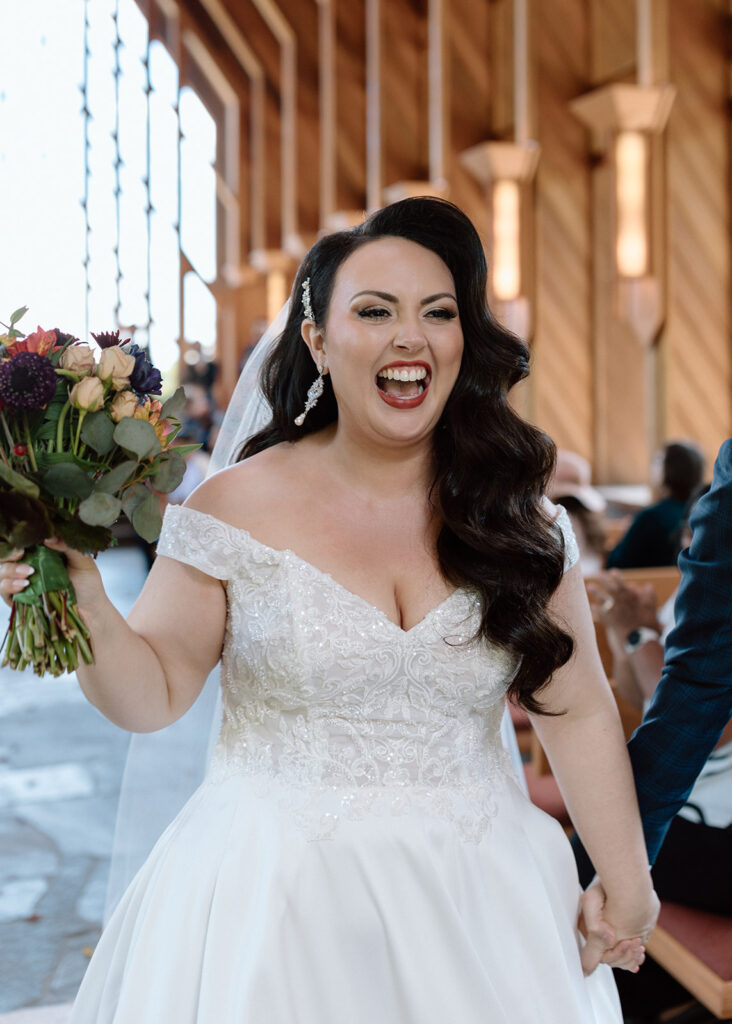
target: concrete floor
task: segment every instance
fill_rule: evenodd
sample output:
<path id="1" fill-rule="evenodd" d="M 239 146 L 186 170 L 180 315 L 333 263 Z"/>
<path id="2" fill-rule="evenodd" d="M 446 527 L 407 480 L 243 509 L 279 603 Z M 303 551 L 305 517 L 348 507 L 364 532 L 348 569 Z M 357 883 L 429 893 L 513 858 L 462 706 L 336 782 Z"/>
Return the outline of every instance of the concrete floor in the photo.
<path id="1" fill-rule="evenodd" d="M 0 669 L 0 1021 L 4 1024 L 60 1024 L 68 1017 L 68 1006 L 75 994 L 100 933 L 118 792 L 129 736 L 111 724 L 84 699 L 74 676 L 38 679 L 32 674 Z M 130 608 L 146 577 L 146 562 L 140 549 L 123 547 L 103 553 L 98 559 L 108 594 L 123 614 Z M 4 604 L 0 605 L 0 629 L 4 632 L 7 617 Z"/>

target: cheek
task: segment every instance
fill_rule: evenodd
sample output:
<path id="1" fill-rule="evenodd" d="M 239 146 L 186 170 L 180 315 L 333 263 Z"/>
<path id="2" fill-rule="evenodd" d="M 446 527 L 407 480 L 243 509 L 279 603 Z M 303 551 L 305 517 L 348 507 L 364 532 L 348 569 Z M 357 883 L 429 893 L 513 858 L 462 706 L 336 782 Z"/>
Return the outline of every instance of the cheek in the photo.
<path id="1" fill-rule="evenodd" d="M 455 337 L 451 341 L 448 352 L 446 354 L 445 364 L 451 369 L 453 378 L 456 379 L 460 370 L 464 349 L 464 345 L 462 332 L 457 332 Z"/>

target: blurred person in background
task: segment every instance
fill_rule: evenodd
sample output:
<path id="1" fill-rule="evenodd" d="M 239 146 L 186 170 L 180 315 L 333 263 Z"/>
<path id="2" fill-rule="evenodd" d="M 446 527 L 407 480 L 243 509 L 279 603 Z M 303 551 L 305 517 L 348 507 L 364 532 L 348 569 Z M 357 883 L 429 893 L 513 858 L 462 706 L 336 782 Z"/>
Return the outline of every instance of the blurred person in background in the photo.
<path id="1" fill-rule="evenodd" d="M 655 499 L 654 503 L 637 513 L 626 533 L 608 555 L 606 568 L 630 568 L 668 566 L 675 565 L 678 548 L 678 532 L 683 520 L 686 506 L 692 494 L 702 484 L 705 466 L 704 456 L 699 447 L 691 442 L 670 442 L 656 455 L 651 466 L 651 484 Z"/>
<path id="2" fill-rule="evenodd" d="M 606 535 L 604 521 L 606 502 L 602 494 L 591 485 L 591 464 L 576 452 L 558 448 L 555 470 L 547 490 L 550 500 L 566 509 L 573 527 L 580 551 L 580 566 L 583 577 L 597 574 L 604 567 Z"/>

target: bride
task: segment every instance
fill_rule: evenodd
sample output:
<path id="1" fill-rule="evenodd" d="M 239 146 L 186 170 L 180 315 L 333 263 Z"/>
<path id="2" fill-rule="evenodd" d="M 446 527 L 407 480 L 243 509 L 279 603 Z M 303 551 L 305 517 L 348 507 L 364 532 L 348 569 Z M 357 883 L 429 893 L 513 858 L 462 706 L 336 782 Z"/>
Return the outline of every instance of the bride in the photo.
<path id="1" fill-rule="evenodd" d="M 240 460 L 212 476 L 180 507 L 168 508 L 151 576 L 126 623 L 110 605 L 93 560 L 66 550 L 79 605 L 92 634 L 97 663 L 79 668 L 79 682 L 90 701 L 122 729 L 158 731 L 191 707 L 211 670 L 222 659 L 223 724 L 206 779 L 163 835 L 126 892 L 100 940 L 72 1012 L 72 1024 L 488 1024 L 609 1024 L 622 1019 L 608 963 L 637 970 L 656 910 L 621 727 L 599 660 L 570 524 L 542 495 L 553 464 L 553 443 L 511 411 L 507 391 L 528 372 L 526 347 L 496 323 L 485 304 L 486 267 L 480 240 L 470 221 L 450 203 L 414 198 L 385 208 L 356 228 L 324 237 L 313 246 L 298 271 L 285 329 L 265 360 L 261 384 L 272 411 L 269 423 L 246 442 Z M 585 941 L 576 930 L 580 893 L 570 847 L 560 826 L 527 801 L 500 743 L 499 730 L 506 692 L 529 711 L 606 894 L 603 928 Z M 6 598 L 23 587 L 23 564 L 6 561 L 0 590 Z"/>

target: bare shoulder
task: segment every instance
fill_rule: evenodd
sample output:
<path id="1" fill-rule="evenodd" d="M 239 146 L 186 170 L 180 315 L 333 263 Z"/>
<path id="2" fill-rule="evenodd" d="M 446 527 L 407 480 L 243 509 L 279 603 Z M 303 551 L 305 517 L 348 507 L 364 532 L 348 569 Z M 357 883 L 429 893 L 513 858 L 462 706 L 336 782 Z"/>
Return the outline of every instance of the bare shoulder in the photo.
<path id="1" fill-rule="evenodd" d="M 272 447 L 249 458 L 217 472 L 195 489 L 185 502 L 185 506 L 210 515 L 236 527 L 250 530 L 271 509 L 281 503 L 290 493 L 297 478 L 297 470 L 302 458 L 296 451 L 299 445 L 284 443 Z"/>

